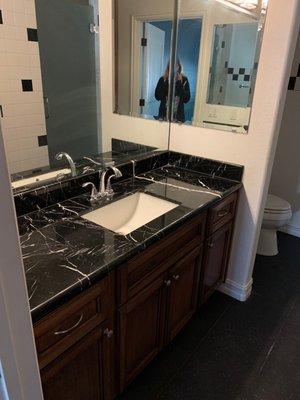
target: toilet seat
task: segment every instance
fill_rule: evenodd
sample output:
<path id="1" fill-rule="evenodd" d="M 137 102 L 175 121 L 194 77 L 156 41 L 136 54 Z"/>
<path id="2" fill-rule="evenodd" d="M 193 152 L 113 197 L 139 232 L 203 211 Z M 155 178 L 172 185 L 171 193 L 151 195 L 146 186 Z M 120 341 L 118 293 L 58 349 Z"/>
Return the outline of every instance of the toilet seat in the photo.
<path id="1" fill-rule="evenodd" d="M 281 221 L 288 220 L 291 218 L 292 214 L 291 210 L 283 212 L 265 212 L 263 217 L 264 221 Z"/>
<path id="2" fill-rule="evenodd" d="M 274 195 L 269 194 L 268 197 L 266 206 L 264 212 L 264 220 L 269 221 L 279 221 L 292 218 L 291 217 L 291 206 L 287 201 L 280 198 Z"/>
<path id="3" fill-rule="evenodd" d="M 282 199 L 277 196 L 270 194 L 269 193 L 267 200 L 266 206 L 265 209 L 265 213 L 277 214 L 277 213 L 281 214 L 283 213 L 290 212 L 291 210 L 291 206 L 287 201 Z"/>

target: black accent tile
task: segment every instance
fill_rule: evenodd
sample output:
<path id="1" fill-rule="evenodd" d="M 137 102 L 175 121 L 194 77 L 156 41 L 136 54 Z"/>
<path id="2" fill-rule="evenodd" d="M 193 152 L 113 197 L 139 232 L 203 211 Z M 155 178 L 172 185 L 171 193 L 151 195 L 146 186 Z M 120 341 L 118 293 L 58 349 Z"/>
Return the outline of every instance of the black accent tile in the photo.
<path id="1" fill-rule="evenodd" d="M 233 74 L 234 72 L 234 68 L 228 68 L 228 74 Z"/>
<path id="2" fill-rule="evenodd" d="M 33 91 L 33 85 L 32 80 L 24 80 L 20 81 L 22 82 L 22 88 L 23 92 L 26 92 Z"/>
<path id="3" fill-rule="evenodd" d="M 220 47 L 225 48 L 226 44 L 226 42 L 224 41 L 222 41 L 222 46 Z"/>
<path id="4" fill-rule="evenodd" d="M 244 81 L 250 81 L 250 75 L 245 75 L 244 77 Z"/>
<path id="5" fill-rule="evenodd" d="M 227 60 L 225 63 L 225 69 L 226 67 L 227 69 L 229 64 Z"/>
<path id="6" fill-rule="evenodd" d="M 246 71 L 246 69 L 244 68 L 239 68 L 239 73 L 240 75 L 244 75 Z"/>
<path id="7" fill-rule="evenodd" d="M 233 74 L 232 80 L 237 81 L 238 81 L 239 75 L 237 74 Z"/>
<path id="8" fill-rule="evenodd" d="M 42 136 L 38 136 L 38 143 L 39 147 L 47 146 L 48 144 L 47 139 L 47 135 L 40 135 Z"/>
<path id="9" fill-rule="evenodd" d="M 38 34 L 37 29 L 31 28 L 27 28 L 27 33 L 28 41 L 37 42 L 38 42 Z"/>
<path id="10" fill-rule="evenodd" d="M 3 23 L 2 10 L 0 10 L 0 24 L 4 24 Z"/>
<path id="11" fill-rule="evenodd" d="M 299 63 L 297 75 L 297 77 L 300 77 L 300 63 Z"/>
<path id="12" fill-rule="evenodd" d="M 296 81 L 296 77 L 290 77 L 289 83 L 288 86 L 288 90 L 295 90 Z"/>

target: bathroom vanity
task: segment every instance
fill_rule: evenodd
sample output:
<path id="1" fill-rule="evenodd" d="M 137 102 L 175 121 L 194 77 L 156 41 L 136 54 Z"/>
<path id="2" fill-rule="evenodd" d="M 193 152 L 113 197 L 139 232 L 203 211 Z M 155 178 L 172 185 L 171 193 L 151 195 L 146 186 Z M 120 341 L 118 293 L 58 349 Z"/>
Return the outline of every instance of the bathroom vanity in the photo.
<path id="1" fill-rule="evenodd" d="M 117 164 L 124 177 L 113 185 L 114 195 L 100 200 L 96 203 L 90 204 L 90 193 L 81 188 L 81 180 L 97 182 L 99 172 L 81 177 L 77 196 L 55 203 L 56 196 L 61 196 L 62 186 L 58 192 L 48 187 L 47 200 L 49 206 L 39 210 L 31 210 L 41 201 L 45 201 L 45 192 L 35 193 L 28 192 L 15 199 L 19 209 L 24 211 L 27 204 L 31 211 L 19 216 L 19 227 L 38 356 L 45 399 L 112 399 L 128 385 L 166 345 L 170 343 L 211 294 L 225 281 L 227 270 L 239 191 L 241 187 L 242 167 L 217 162 L 172 152 L 161 152 L 138 158 L 133 162 Z M 113 206 L 137 196 L 147 196 L 173 205 L 161 215 L 125 235 L 117 232 L 117 228 L 108 229 L 93 221 L 88 216 Z M 65 195 L 71 189 L 66 186 L 64 190 Z M 136 203 L 136 209 L 146 203 Z M 149 213 L 144 208 L 143 219 Z M 72 185 L 77 185 L 74 178 Z"/>

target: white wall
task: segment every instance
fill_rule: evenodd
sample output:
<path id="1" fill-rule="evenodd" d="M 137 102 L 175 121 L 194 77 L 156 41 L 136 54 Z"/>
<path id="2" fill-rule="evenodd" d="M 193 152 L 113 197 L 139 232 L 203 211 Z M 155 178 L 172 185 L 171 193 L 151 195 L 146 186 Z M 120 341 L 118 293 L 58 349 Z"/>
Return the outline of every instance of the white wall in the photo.
<path id="1" fill-rule="evenodd" d="M 0 125 L 0 196 L 1 200 L 0 215 L 0 328 L 0 363 L 2 364 L 4 375 L 6 381 L 9 399 L 14 400 L 43 400 L 40 382 L 38 365 L 36 357 L 34 341 L 24 271 L 19 242 L 19 238 L 11 189 L 2 134 Z"/>
<path id="2" fill-rule="evenodd" d="M 291 73 L 291 77 L 297 77 L 295 87 L 288 91 L 286 101 L 275 158 L 270 187 L 269 192 L 289 201 L 292 206 L 293 214 L 293 218 L 283 230 L 288 233 L 300 237 L 300 134 L 299 130 L 300 124 L 300 77 L 297 76 L 300 63 L 300 34 L 299 36 Z"/>
<path id="3" fill-rule="evenodd" d="M 48 146 L 39 146 L 37 137 L 46 135 L 40 61 L 38 42 L 28 40 L 26 28 L 37 29 L 34 0 L 0 0 L 0 8 L 2 12 L 3 22 L 0 26 L 0 104 L 3 110 L 2 126 L 10 172 L 12 173 L 49 165 Z M 33 91 L 29 92 L 22 91 L 22 80 L 32 80 Z"/>
<path id="4" fill-rule="evenodd" d="M 251 290 L 252 274 L 262 217 L 262 213 L 266 198 L 279 130 L 279 123 L 282 116 L 289 74 L 299 26 L 300 8 L 300 0 L 270 0 L 265 30 L 255 93 L 254 97 L 250 127 L 248 136 L 187 126 L 172 125 L 171 130 L 170 148 L 175 151 L 179 151 L 210 158 L 241 164 L 245 166 L 244 181 L 244 189 L 241 196 L 238 212 L 227 284 L 224 285 L 223 290 L 240 299 L 245 299 Z"/>

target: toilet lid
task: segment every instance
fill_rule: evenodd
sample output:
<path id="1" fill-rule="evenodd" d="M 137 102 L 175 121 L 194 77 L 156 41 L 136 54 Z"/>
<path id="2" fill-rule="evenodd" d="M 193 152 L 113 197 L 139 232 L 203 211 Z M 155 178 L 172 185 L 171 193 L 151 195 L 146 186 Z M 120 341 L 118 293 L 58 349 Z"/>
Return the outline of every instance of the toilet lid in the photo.
<path id="1" fill-rule="evenodd" d="M 270 194 L 268 196 L 267 203 L 265 209 L 267 211 L 287 211 L 291 210 L 291 206 L 287 201 L 280 198 L 274 195 Z"/>

